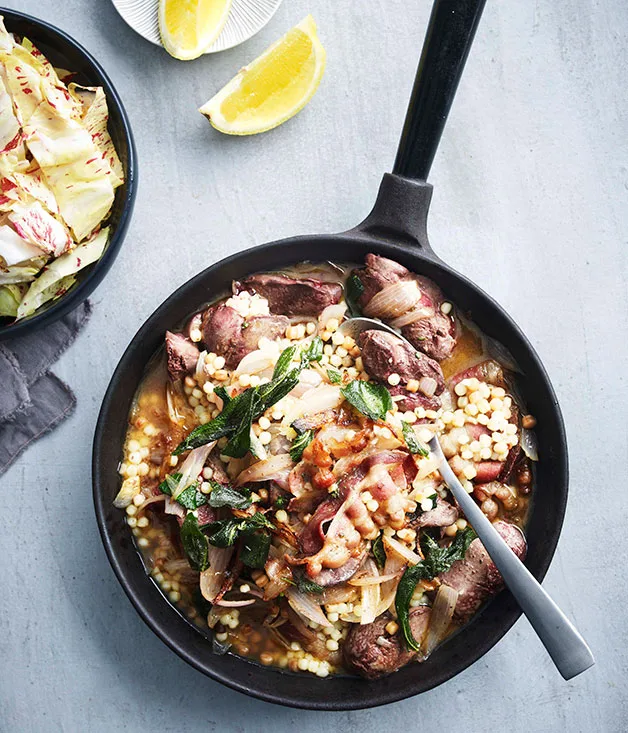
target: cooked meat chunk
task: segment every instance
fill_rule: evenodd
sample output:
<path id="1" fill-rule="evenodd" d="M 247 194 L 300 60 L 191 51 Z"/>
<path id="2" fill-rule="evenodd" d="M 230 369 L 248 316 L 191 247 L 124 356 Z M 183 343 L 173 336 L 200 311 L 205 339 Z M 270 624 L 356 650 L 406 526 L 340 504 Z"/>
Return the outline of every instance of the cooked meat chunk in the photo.
<path id="1" fill-rule="evenodd" d="M 200 352 L 194 343 L 190 341 L 182 334 L 166 331 L 165 340 L 167 359 L 167 368 L 170 376 L 174 381 L 194 370 L 196 366 Z"/>
<path id="2" fill-rule="evenodd" d="M 412 275 L 405 267 L 394 261 L 374 254 L 367 254 L 365 258 L 365 268 L 357 271 L 356 272 L 364 288 L 363 292 L 358 301 L 358 305 L 363 309 L 377 293 L 387 286 L 403 280 L 410 279 Z"/>
<path id="3" fill-rule="evenodd" d="M 201 329 L 203 342 L 208 351 L 224 356 L 227 368 L 234 369 L 244 356 L 258 348 L 259 340 L 263 337 L 273 340 L 283 335 L 289 323 L 289 319 L 284 316 L 257 316 L 245 319 L 234 309 L 224 304 L 209 307 L 203 315 Z"/>
<path id="4" fill-rule="evenodd" d="M 268 300 L 270 312 L 290 316 L 319 315 L 327 306 L 338 303 L 342 295 L 342 287 L 336 283 L 325 282 L 310 278 L 297 279 L 282 275 L 260 274 L 248 278 L 236 286 L 239 291 L 243 290 L 260 295 Z"/>
<path id="5" fill-rule="evenodd" d="M 266 338 L 270 340 L 274 340 L 283 336 L 290 322 L 286 316 L 278 315 L 271 315 L 267 316 L 256 316 L 246 319 L 242 327 L 241 333 L 245 350 L 245 354 L 257 349 L 261 338 Z"/>
<path id="6" fill-rule="evenodd" d="M 366 549 L 359 555 L 351 558 L 338 568 L 326 568 L 311 579 L 319 585 L 325 587 L 336 585 L 345 582 L 355 575 L 362 564 L 367 553 Z"/>
<path id="7" fill-rule="evenodd" d="M 366 267 L 355 272 L 364 288 L 358 302 L 363 311 L 368 306 L 374 296 L 386 288 L 400 282 L 415 282 L 420 292 L 420 299 L 408 312 L 417 310 L 417 319 L 401 326 L 401 332 L 416 348 L 434 359 L 440 361 L 450 356 L 455 346 L 455 325 L 453 319 L 441 311 L 441 307 L 445 300 L 443 293 L 437 285 L 427 278 L 412 274 L 406 268 L 391 260 L 369 253 L 365 259 Z M 370 316 L 390 320 L 384 313 L 370 312 Z"/>
<path id="8" fill-rule="evenodd" d="M 368 330 L 360 334 L 358 341 L 365 369 L 371 377 L 388 385 L 388 377 L 394 373 L 399 375 L 401 382 L 390 390 L 393 395 L 403 394 L 405 398 L 397 403 L 400 410 L 412 410 L 419 405 L 429 409 L 437 409 L 442 405 L 439 396 L 446 386 L 439 363 L 424 354 L 413 350 L 403 340 L 388 332 L 377 330 Z M 434 380 L 431 384 L 434 388 L 433 394 L 425 394 L 420 391 L 410 392 L 405 388 L 409 380 L 421 381 L 424 377 Z"/>
<path id="9" fill-rule="evenodd" d="M 458 509 L 453 505 L 438 496 L 436 502 L 436 506 L 432 509 L 419 515 L 416 520 L 411 521 L 411 526 L 415 528 L 426 527 L 446 527 L 452 524 L 458 519 L 459 513 Z"/>
<path id="10" fill-rule="evenodd" d="M 450 356 L 455 346 L 455 340 L 453 322 L 449 317 L 437 311 L 433 317 L 421 319 L 401 329 L 402 334 L 414 345 L 426 354 L 436 360 L 441 361 Z"/>
<path id="11" fill-rule="evenodd" d="M 503 580 L 480 540 L 477 538 L 471 543 L 464 560 L 456 561 L 448 572 L 440 576 L 440 581 L 458 591 L 459 594 L 454 616 L 462 623 L 468 621 L 483 603 L 498 592 L 503 586 Z M 521 560 L 525 557 L 527 546 L 523 533 L 517 526 L 503 521 L 499 521 L 494 524 L 495 528 L 510 547 Z"/>
<path id="12" fill-rule="evenodd" d="M 344 644 L 344 660 L 347 668 L 369 679 L 375 679 L 396 671 L 405 665 L 417 656 L 416 652 L 407 650 L 399 633 L 391 636 L 386 632 L 386 626 L 393 618 L 387 611 L 370 624 L 364 625 L 353 624 Z M 410 611 L 410 624 L 415 639 L 420 641 L 424 635 L 429 622 L 430 610 L 427 606 L 420 606 Z"/>

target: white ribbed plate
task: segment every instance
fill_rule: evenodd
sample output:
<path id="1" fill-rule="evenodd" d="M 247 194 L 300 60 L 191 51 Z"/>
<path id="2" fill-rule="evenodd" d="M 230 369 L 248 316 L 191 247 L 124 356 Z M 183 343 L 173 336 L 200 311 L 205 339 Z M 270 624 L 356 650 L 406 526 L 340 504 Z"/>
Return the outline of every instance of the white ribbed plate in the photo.
<path id="1" fill-rule="evenodd" d="M 206 53 L 213 53 L 231 48 L 247 40 L 257 33 L 267 24 L 281 4 L 282 0 L 233 0 L 229 15 L 222 32 Z M 161 45 L 158 23 L 158 10 L 159 0 L 112 0 L 114 6 L 122 17 L 133 29 L 147 40 L 157 45 Z"/>

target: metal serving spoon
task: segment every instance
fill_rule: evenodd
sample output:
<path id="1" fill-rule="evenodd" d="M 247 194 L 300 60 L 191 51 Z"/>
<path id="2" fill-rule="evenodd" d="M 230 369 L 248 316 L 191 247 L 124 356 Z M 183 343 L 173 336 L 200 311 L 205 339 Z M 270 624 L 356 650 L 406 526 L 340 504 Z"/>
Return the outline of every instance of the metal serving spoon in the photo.
<path id="1" fill-rule="evenodd" d="M 522 610 L 532 625 L 564 679 L 568 680 L 596 664 L 592 653 L 584 639 L 500 535 L 489 520 L 461 484 L 444 457 L 438 438 L 434 436 L 428 443 L 431 451 L 440 461 L 439 472 L 487 551 Z"/>
<path id="2" fill-rule="evenodd" d="M 376 319 L 369 318 L 360 316 L 361 317 L 353 317 L 346 320 L 339 326 L 338 330 L 342 335 L 351 337 L 356 341 L 361 333 L 368 330 L 379 330 L 388 332 L 394 335 L 403 341 L 415 352 L 416 349 L 401 333 L 391 326 Z"/>

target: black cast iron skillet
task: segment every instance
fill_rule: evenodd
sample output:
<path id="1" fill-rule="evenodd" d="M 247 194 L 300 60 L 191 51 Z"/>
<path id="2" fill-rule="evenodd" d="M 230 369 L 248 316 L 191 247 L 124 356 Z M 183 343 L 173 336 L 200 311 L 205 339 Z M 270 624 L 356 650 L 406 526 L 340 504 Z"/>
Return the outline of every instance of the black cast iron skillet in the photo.
<path id="1" fill-rule="evenodd" d="M 108 129 L 121 161 L 125 175 L 125 182 L 117 188 L 110 216 L 106 223 L 111 228 L 110 241 L 100 260 L 77 273 L 77 282 L 65 295 L 44 305 L 28 318 L 12 323 L 7 319 L 0 317 L 0 341 L 22 335 L 50 324 L 75 308 L 87 298 L 102 280 L 115 260 L 129 226 L 137 188 L 137 167 L 135 147 L 129 121 L 122 103 L 109 78 L 101 66 L 89 52 L 63 31 L 43 21 L 17 11 L 0 8 L 7 31 L 29 38 L 57 68 L 63 68 L 76 73 L 72 80 L 84 86 L 102 86 L 106 94 L 109 113 Z"/>
<path id="2" fill-rule="evenodd" d="M 142 618 L 168 646 L 198 670 L 237 690 L 276 703 L 312 709 L 343 710 L 370 707 L 406 698 L 438 685 L 472 664 L 498 642 L 521 614 L 509 592 L 500 593 L 465 629 L 449 640 L 423 664 L 412 664 L 385 678 L 371 682 L 348 676 L 326 679 L 287 674 L 227 655 L 215 656 L 207 639 L 181 617 L 147 576 L 121 512 L 111 505 L 120 485 L 117 469 L 125 436 L 129 409 L 150 357 L 162 346 L 164 330 L 175 327 L 204 303 L 250 273 L 277 269 L 308 259 L 319 261 L 362 262 L 367 252 L 382 254 L 437 282 L 459 309 L 467 313 L 486 334 L 499 340 L 511 352 L 521 368 L 520 386 L 529 409 L 538 419 L 538 435 L 541 452 L 536 478 L 536 493 L 527 530 L 529 545 L 527 566 L 538 579 L 542 579 L 550 563 L 559 536 L 567 495 L 567 452 L 562 417 L 547 374 L 529 342 L 504 310 L 477 286 L 442 262 L 430 248 L 426 233 L 426 221 L 432 189 L 426 179 L 485 0 L 436 0 L 393 174 L 385 174 L 374 209 L 361 225 L 344 234 L 295 237 L 257 247 L 225 259 L 196 276 L 167 299 L 140 329 L 119 363 L 104 399 L 96 431 L 93 456 L 94 501 L 103 542 L 114 571 Z"/>

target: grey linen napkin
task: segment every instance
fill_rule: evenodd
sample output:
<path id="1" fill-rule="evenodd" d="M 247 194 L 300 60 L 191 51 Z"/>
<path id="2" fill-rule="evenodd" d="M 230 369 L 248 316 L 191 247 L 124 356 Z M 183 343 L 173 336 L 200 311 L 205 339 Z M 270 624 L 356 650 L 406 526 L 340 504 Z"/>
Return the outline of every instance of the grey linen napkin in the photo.
<path id="1" fill-rule="evenodd" d="M 0 475 L 5 472 L 17 457 L 33 442 L 51 430 L 73 411 L 76 401 L 74 394 L 67 385 L 49 371 L 50 367 L 70 345 L 91 314 L 91 305 L 87 301 L 66 316 L 48 327 L 22 337 L 0 343 Z"/>

